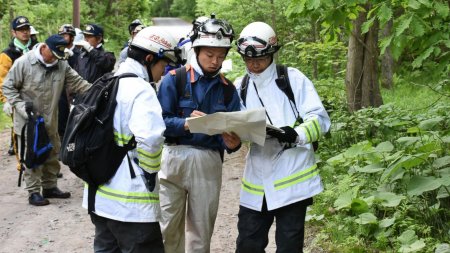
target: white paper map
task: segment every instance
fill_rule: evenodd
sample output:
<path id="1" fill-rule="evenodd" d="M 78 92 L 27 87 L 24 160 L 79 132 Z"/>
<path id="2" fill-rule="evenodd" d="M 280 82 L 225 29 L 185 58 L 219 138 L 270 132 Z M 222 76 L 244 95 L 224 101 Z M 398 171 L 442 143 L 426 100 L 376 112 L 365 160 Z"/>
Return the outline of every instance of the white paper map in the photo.
<path id="1" fill-rule="evenodd" d="M 210 135 L 221 134 L 224 132 L 234 132 L 243 140 L 247 140 L 263 146 L 266 138 L 266 117 L 264 108 L 257 109 L 234 112 L 220 112 L 198 117 L 188 118 L 186 119 L 191 133 L 201 133 Z"/>

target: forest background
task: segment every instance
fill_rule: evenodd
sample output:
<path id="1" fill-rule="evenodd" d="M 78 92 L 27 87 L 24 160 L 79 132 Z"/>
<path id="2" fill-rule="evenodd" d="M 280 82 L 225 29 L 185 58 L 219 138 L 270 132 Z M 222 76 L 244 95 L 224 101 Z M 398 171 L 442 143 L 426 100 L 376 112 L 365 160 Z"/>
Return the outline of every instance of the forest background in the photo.
<path id="1" fill-rule="evenodd" d="M 117 56 L 129 36 L 127 29 L 129 23 L 137 17 L 149 26 L 153 17 L 180 17 L 190 22 L 196 17 L 216 13 L 217 17 L 228 20 L 233 26 L 237 37 L 244 26 L 253 21 L 263 21 L 275 28 L 279 41 L 283 46 L 276 58 L 277 62 L 298 68 L 313 81 L 332 119 L 332 130 L 320 142 L 317 157 L 326 190 L 316 198 L 307 218 L 316 233 L 314 244 L 326 252 L 450 252 L 450 133 L 449 129 L 450 121 L 450 1 L 438 0 L 298 0 L 199 0 L 195 1 L 179 0 L 80 0 L 81 29 L 88 22 L 100 23 L 105 29 L 105 46 Z M 5 49 L 10 41 L 9 23 L 16 15 L 26 15 L 39 33 L 38 37 L 41 42 L 49 35 L 55 33 L 61 24 L 72 23 L 72 0 L 0 0 L 0 47 Z M 232 80 L 244 73 L 244 65 L 235 50 L 231 50 L 228 57 L 233 60 L 233 71 L 226 74 Z M 0 112 L 0 129 L 8 127 L 11 121 Z"/>

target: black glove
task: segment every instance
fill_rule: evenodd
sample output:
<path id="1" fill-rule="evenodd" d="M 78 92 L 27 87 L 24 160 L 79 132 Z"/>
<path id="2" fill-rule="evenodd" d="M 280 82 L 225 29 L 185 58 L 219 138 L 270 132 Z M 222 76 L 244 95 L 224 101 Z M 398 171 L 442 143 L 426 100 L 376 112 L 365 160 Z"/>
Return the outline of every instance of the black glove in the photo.
<path id="1" fill-rule="evenodd" d="M 148 190 L 148 191 L 153 192 L 153 191 L 155 187 L 156 181 L 156 177 L 157 173 L 149 173 L 145 171 L 145 170 L 141 168 L 144 174 L 144 182 Z M 133 160 L 138 166 L 139 164 L 139 160 L 136 158 L 134 158 Z"/>
<path id="2" fill-rule="evenodd" d="M 298 135 L 297 133 L 292 127 L 288 126 L 285 126 L 280 128 L 281 129 L 285 132 L 283 133 L 277 133 L 275 137 L 282 143 L 295 143 L 297 139 Z"/>
<path id="3" fill-rule="evenodd" d="M 150 192 L 153 192 L 154 188 L 155 188 L 156 180 L 157 173 L 149 173 L 145 171 L 144 172 L 145 183 L 147 188 Z"/>

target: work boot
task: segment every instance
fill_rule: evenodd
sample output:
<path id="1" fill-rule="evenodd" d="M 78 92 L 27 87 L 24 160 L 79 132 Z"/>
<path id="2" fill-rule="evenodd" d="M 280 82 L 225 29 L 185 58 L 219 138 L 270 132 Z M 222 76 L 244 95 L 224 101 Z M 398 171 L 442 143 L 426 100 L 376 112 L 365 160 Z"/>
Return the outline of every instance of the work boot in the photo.
<path id="1" fill-rule="evenodd" d="M 45 199 L 40 193 L 36 192 L 32 193 L 31 194 L 29 197 L 29 204 L 36 206 L 44 206 L 49 204 L 50 203 L 49 200 Z"/>
<path id="2" fill-rule="evenodd" d="M 43 189 L 43 194 L 44 198 L 61 198 L 63 199 L 68 198 L 71 196 L 70 192 L 64 192 L 59 189 L 60 188 L 55 187 L 53 188 L 47 189 Z"/>
<path id="3" fill-rule="evenodd" d="M 15 153 L 13 145 L 11 143 L 9 150 L 8 149 L 8 154 L 11 156 L 15 155 Z"/>

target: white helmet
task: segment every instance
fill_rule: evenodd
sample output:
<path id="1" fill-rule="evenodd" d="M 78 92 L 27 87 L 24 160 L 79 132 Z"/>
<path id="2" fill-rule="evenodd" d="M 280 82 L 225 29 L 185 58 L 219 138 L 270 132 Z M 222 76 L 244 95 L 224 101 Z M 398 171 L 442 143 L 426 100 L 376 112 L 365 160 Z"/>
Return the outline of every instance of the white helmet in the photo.
<path id="1" fill-rule="evenodd" d="M 33 26 L 30 26 L 30 35 L 35 35 L 40 33 L 37 31 L 36 30 Z"/>
<path id="2" fill-rule="evenodd" d="M 214 47 L 231 48 L 231 43 L 234 36 L 234 32 L 232 27 L 227 21 L 220 19 L 216 19 L 215 15 L 211 15 L 211 18 L 202 23 L 195 31 L 194 29 L 194 34 L 191 38 L 193 48 L 198 47 Z"/>
<path id="3" fill-rule="evenodd" d="M 151 26 L 152 27 L 147 27 L 138 32 L 131 42 L 131 46 L 134 46 L 150 53 L 154 54 L 159 58 L 164 58 L 168 59 L 171 64 L 176 64 L 180 63 L 181 59 L 180 55 L 181 51 L 177 46 L 176 48 L 177 43 L 176 39 L 170 34 L 165 30 L 159 27 Z"/>
<path id="4" fill-rule="evenodd" d="M 238 52 L 242 55 L 250 57 L 258 57 L 277 52 L 280 47 L 278 43 L 276 35 L 272 27 L 265 23 L 261 22 L 253 22 L 246 26 L 242 31 L 239 38 L 236 43 Z"/>

